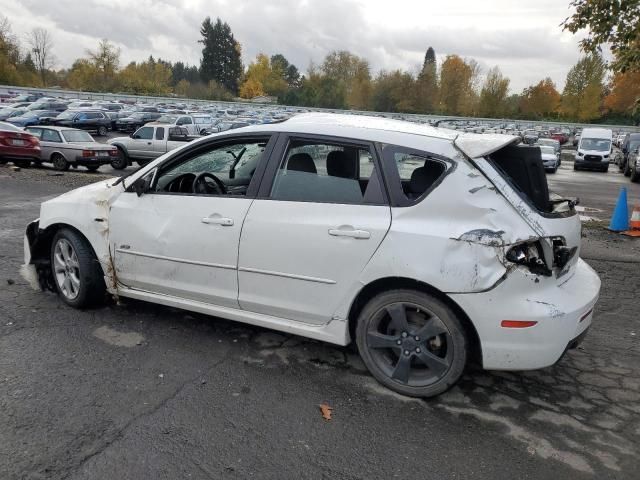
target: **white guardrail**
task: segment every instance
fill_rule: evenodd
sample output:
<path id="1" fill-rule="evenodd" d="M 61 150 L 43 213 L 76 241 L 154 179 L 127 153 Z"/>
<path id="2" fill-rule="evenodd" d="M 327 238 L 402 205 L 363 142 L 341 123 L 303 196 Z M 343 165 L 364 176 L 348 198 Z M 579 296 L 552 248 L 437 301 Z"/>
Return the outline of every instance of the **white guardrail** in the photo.
<path id="1" fill-rule="evenodd" d="M 218 105 L 230 108 L 241 106 L 248 107 L 267 107 L 302 108 L 312 111 L 339 113 L 393 117 L 401 117 L 408 120 L 429 121 L 445 120 L 458 121 L 471 121 L 493 123 L 510 123 L 530 125 L 552 125 L 576 127 L 593 127 L 614 128 L 620 131 L 640 132 L 640 126 L 626 125 L 596 124 L 590 124 L 559 121 L 543 121 L 501 118 L 466 117 L 446 115 L 399 113 L 334 109 L 311 107 L 293 106 L 278 104 L 249 102 L 194 99 L 176 96 L 170 97 L 128 94 L 124 93 L 110 93 L 78 91 L 63 89 L 23 87 L 0 85 L 0 93 L 17 93 L 21 94 L 38 93 L 54 97 L 64 97 L 69 99 L 117 101 L 151 103 L 179 103 Z"/>

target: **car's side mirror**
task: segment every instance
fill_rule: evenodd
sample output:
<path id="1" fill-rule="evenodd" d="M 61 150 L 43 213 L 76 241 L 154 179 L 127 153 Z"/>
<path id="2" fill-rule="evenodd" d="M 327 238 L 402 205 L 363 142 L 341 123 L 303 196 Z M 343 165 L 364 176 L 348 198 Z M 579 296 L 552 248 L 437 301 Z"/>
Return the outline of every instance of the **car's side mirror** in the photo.
<path id="1" fill-rule="evenodd" d="M 139 178 L 133 183 L 132 188 L 135 193 L 136 193 L 138 197 L 142 196 L 143 194 L 147 192 L 149 188 L 149 184 L 146 178 L 147 177 L 143 177 Z"/>

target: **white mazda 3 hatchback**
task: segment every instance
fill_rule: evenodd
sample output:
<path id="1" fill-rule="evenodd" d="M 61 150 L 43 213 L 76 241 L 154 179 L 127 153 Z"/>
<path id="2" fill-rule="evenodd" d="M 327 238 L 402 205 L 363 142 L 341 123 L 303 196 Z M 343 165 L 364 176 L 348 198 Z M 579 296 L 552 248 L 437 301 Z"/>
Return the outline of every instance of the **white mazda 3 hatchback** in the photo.
<path id="1" fill-rule="evenodd" d="M 282 123 L 248 127 L 202 138 L 162 156 L 127 177 L 105 181 L 69 192 L 42 204 L 40 218 L 26 227 L 24 275 L 55 291 L 68 304 L 81 309 L 104 300 L 107 293 L 185 309 L 343 345 L 354 341 L 372 376 L 391 389 L 410 396 L 435 396 L 455 384 L 470 359 L 491 370 L 525 370 L 550 366 L 585 336 L 601 286 L 598 276 L 580 257 L 581 225 L 571 200 L 550 196 L 538 147 L 518 146 L 518 136 L 465 134 L 404 122 L 356 115 L 301 114 Z"/>

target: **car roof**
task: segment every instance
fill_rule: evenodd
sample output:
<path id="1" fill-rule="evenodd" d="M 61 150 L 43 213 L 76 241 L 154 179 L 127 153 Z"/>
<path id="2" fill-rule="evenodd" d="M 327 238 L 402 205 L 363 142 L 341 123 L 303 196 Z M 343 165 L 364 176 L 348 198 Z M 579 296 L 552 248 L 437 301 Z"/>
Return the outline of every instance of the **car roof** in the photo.
<path id="1" fill-rule="evenodd" d="M 486 134 L 460 133 L 456 131 L 405 121 L 372 116 L 319 113 L 314 112 L 296 115 L 282 122 L 265 125 L 258 125 L 246 127 L 242 131 L 251 132 L 263 132 L 266 126 L 271 131 L 304 134 L 319 134 L 340 137 L 345 137 L 392 143 L 391 138 L 397 138 L 396 136 L 385 138 L 385 132 L 410 136 L 419 136 L 431 138 L 453 143 L 470 158 L 475 158 L 487 155 L 496 151 L 505 146 L 520 141 L 519 137 L 511 135 L 499 134 Z"/>

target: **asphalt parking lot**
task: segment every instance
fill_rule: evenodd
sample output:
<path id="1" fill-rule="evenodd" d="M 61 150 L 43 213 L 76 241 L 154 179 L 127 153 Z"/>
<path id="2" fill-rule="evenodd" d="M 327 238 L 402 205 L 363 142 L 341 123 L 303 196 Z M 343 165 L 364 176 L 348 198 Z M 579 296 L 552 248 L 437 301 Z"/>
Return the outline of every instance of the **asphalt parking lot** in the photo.
<path id="1" fill-rule="evenodd" d="M 609 173 L 575 172 L 568 161 L 549 179 L 551 190 L 578 198 L 600 222 L 585 223 L 583 257 L 598 271 L 604 284 L 591 331 L 581 348 L 569 352 L 555 367 L 533 372 L 484 372 L 471 365 L 460 384 L 442 396 L 427 401 L 404 398 L 381 387 L 366 372 L 355 351 L 245 325 L 129 300 L 86 312 L 69 309 L 52 294 L 33 291 L 17 274 L 22 260 L 22 235 L 27 222 L 38 216 L 39 203 L 68 190 L 118 173 L 104 166 L 97 174 L 69 171 L 61 175 L 49 168 L 14 171 L 0 165 L 0 424 L 0 479 L 18 479 L 333 478 L 342 479 L 405 478 L 446 479 L 636 479 L 640 465 L 640 335 L 637 293 L 640 289 L 640 241 L 609 233 L 601 225 L 609 218 L 621 186 L 628 186 L 630 203 L 640 201 L 640 188 L 612 168 Z M 317 406 L 326 401 L 333 409 L 333 419 L 324 421 Z"/>

